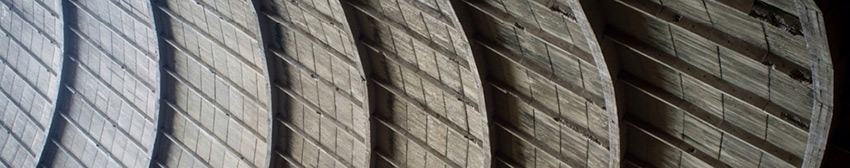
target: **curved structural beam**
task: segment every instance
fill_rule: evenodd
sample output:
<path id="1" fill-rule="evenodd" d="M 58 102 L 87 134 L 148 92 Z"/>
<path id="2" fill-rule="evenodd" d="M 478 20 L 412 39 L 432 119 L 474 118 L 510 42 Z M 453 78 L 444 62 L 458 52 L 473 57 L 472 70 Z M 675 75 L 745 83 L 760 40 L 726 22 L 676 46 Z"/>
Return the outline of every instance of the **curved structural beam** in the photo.
<path id="1" fill-rule="evenodd" d="M 69 66 L 71 60 L 69 55 L 72 43 L 68 42 L 73 33 L 68 26 L 72 19 L 69 13 L 71 5 L 68 0 L 60 0 L 60 11 L 62 19 L 62 37 L 61 56 L 62 60 L 58 74 L 59 80 L 55 86 L 56 90 L 54 103 L 54 107 L 51 111 L 51 117 L 49 121 L 50 125 L 45 128 L 46 130 L 44 142 L 42 146 L 41 151 L 36 158 L 35 163 L 35 167 L 41 167 L 45 162 L 45 154 L 49 151 L 54 151 L 47 148 L 53 146 L 58 146 L 58 142 L 53 145 L 49 145 L 54 137 L 58 134 L 56 128 L 61 118 L 59 114 L 62 108 L 61 104 L 67 101 L 69 92 L 65 89 L 62 88 L 63 84 L 67 83 L 69 77 L 73 70 L 73 66 Z"/>
<path id="2" fill-rule="evenodd" d="M 457 19 L 451 18 L 456 14 L 453 7 L 439 4 L 456 3 L 449 0 L 434 2 L 424 2 L 412 0 L 380 1 L 341 1 L 348 20 L 351 25 L 355 43 L 360 52 L 361 61 L 367 74 L 366 80 L 370 89 L 370 97 L 374 106 L 370 118 L 372 143 L 375 145 L 370 160 L 374 166 L 423 166 L 418 164 L 444 164 L 449 167 L 474 167 L 489 166 L 490 150 L 489 131 L 487 127 L 486 107 L 480 73 L 473 63 L 472 52 Z M 428 157 L 416 158 L 418 154 L 428 153 Z M 402 159 L 410 156 L 417 159 Z M 420 162 L 428 159 L 428 163 Z"/>
<path id="3" fill-rule="evenodd" d="M 157 67 L 158 67 L 157 78 L 159 80 L 158 87 L 156 107 L 157 111 L 155 127 L 155 136 L 152 141 L 153 141 L 151 149 L 149 153 L 149 162 L 147 167 L 152 168 L 156 166 L 162 167 L 160 162 L 157 161 L 157 157 L 159 156 L 159 152 L 163 151 L 165 138 L 165 132 L 161 129 L 165 129 L 164 125 L 168 119 L 166 119 L 164 113 L 168 107 L 165 103 L 165 98 L 164 87 L 170 86 L 162 75 L 166 73 L 164 68 L 166 64 L 164 57 L 167 55 L 164 53 L 163 49 L 166 44 L 160 36 L 164 31 L 164 22 L 162 19 L 161 13 L 157 12 L 156 5 L 160 0 L 148 0 L 149 10 L 152 23 L 152 28 L 154 31 L 154 36 L 156 39 L 157 50 L 155 54 L 158 54 Z"/>
<path id="4" fill-rule="evenodd" d="M 620 1 L 643 12 L 650 13 L 654 16 L 667 22 L 692 32 L 710 41 L 715 42 L 724 47 L 736 52 L 740 52 L 744 56 L 754 61 L 770 63 L 775 63 L 770 66 L 788 76 L 794 76 L 792 72 L 799 72 L 803 81 L 807 81 L 805 76 L 809 76 L 809 70 L 796 65 L 777 55 L 775 50 L 771 53 L 766 49 L 760 48 L 720 30 L 698 22 L 694 18 L 685 17 L 684 12 L 669 10 L 661 10 L 662 12 L 654 12 L 667 7 L 660 4 L 650 3 L 644 0 L 629 0 L 627 1 Z M 770 98 L 764 98 L 753 92 L 737 86 L 731 81 L 724 81 L 723 78 L 705 71 L 700 72 L 700 69 L 676 67 L 676 69 L 687 71 L 686 73 L 732 96 L 737 97 L 748 103 L 761 108 L 769 114 L 781 119 L 786 122 L 791 124 L 802 131 L 808 126 L 804 124 L 808 122 L 803 116 L 798 116 L 789 109 L 770 101 Z"/>
<path id="5" fill-rule="evenodd" d="M 621 134 L 621 115 L 618 110 L 617 102 L 614 85 L 614 78 L 610 72 L 613 67 L 609 67 L 608 63 L 613 60 L 607 60 L 601 48 L 596 30 L 591 24 L 592 20 L 588 16 L 585 9 L 589 9 L 593 6 L 585 3 L 593 3 L 589 1 L 580 2 L 580 0 L 567 0 L 569 6 L 571 6 L 572 12 L 586 39 L 589 46 L 590 52 L 596 65 L 601 81 L 605 107 L 601 108 L 606 111 L 607 115 L 608 135 L 609 167 L 621 167 L 620 161 L 622 157 Z"/>
<path id="6" fill-rule="evenodd" d="M 260 16 L 261 32 L 269 38 L 264 40 L 265 51 L 270 76 L 271 92 L 278 102 L 272 115 L 272 135 L 269 165 L 273 167 L 290 165 L 296 167 L 315 166 L 317 156 L 323 165 L 337 163 L 345 167 L 364 167 L 369 165 L 369 160 L 363 152 L 371 153 L 371 145 L 368 128 L 370 124 L 368 117 L 371 110 L 369 100 L 369 88 L 366 83 L 363 63 L 358 51 L 352 42 L 351 32 L 341 6 L 344 1 L 262 0 L 255 3 L 255 9 Z M 299 151 L 293 152 L 288 149 L 300 148 L 320 151 L 320 155 L 303 154 Z M 338 136 L 327 136 L 327 129 L 335 131 Z M 345 145 L 334 145 L 330 142 L 347 144 Z"/>
<path id="7" fill-rule="evenodd" d="M 805 23 L 805 19 L 818 20 L 819 14 L 810 1 L 791 1 L 787 3 L 774 3 L 767 1 L 707 1 L 703 4 L 659 3 L 642 0 L 614 0 L 601 3 L 609 10 L 604 11 L 607 22 L 605 33 L 606 38 L 603 49 L 612 49 L 623 63 L 616 83 L 624 93 L 618 97 L 627 101 L 619 110 L 626 114 L 623 129 L 632 133 L 622 141 L 636 144 L 623 149 L 630 161 L 644 161 L 655 166 L 674 165 L 686 166 L 690 165 L 748 167 L 763 166 L 772 167 L 781 166 L 808 167 L 819 164 L 828 125 L 831 116 L 827 90 L 831 90 L 831 68 L 826 50 L 816 30 L 821 23 Z M 786 11 L 801 14 L 802 34 L 793 26 L 797 16 L 783 15 Z M 642 152 L 647 150 L 660 151 L 666 155 L 646 155 Z M 761 13 L 769 10 L 771 19 L 765 20 Z M 684 139 L 693 148 L 675 143 Z M 677 159 L 682 157 L 699 158 L 689 160 Z M 795 3 L 803 9 L 796 12 Z M 699 141 L 690 141 L 696 137 L 704 139 Z M 663 135 L 674 135 L 672 140 Z M 810 70 L 813 78 L 807 79 Z M 708 153 L 709 158 L 699 153 Z"/>
<path id="8" fill-rule="evenodd" d="M 495 72 L 489 75 L 483 72 L 485 85 L 489 90 L 492 109 L 488 112 L 492 149 L 491 164 L 506 166 L 530 166 L 538 164 L 542 160 L 552 164 L 566 165 L 576 167 L 599 167 L 609 164 L 608 139 L 599 139 L 595 137 L 607 137 L 609 124 L 604 118 L 609 115 L 604 109 L 609 106 L 601 94 L 605 89 L 601 89 L 593 83 L 611 84 L 601 80 L 593 73 L 608 74 L 607 69 L 603 73 L 594 67 L 599 63 L 585 42 L 596 39 L 586 39 L 584 30 L 590 25 L 581 26 L 570 8 L 580 7 L 577 2 L 567 5 L 560 2 L 538 0 L 532 1 L 503 1 L 485 2 L 469 0 L 459 0 L 455 6 L 463 6 L 469 13 L 469 23 L 459 23 L 467 29 L 466 36 L 476 54 L 483 55 L 479 58 L 487 61 L 487 70 Z M 549 20 L 537 23 L 533 20 Z M 537 154 L 528 155 L 532 151 Z M 514 148 L 510 150 L 501 149 Z"/>
<path id="9" fill-rule="evenodd" d="M 493 156 L 495 148 L 493 148 L 491 139 L 498 138 L 492 136 L 496 134 L 490 134 L 496 129 L 495 122 L 492 122 L 494 115 L 489 102 L 492 102 L 489 87 L 486 86 L 488 73 L 486 68 L 480 65 L 485 65 L 484 53 L 482 53 L 479 43 L 473 42 L 475 31 L 469 14 L 463 6 L 465 4 L 459 0 L 450 0 L 450 7 L 455 13 L 456 18 L 451 20 L 451 24 L 459 26 L 463 35 L 462 39 L 466 40 L 469 45 L 471 54 L 466 57 L 470 65 L 470 70 L 477 75 L 476 81 L 478 85 L 479 89 L 477 92 L 479 98 L 478 105 L 479 111 L 487 114 L 482 116 L 488 127 L 485 133 L 487 138 L 482 138 L 488 161 L 484 167 L 490 167 L 495 160 Z"/>
<path id="10" fill-rule="evenodd" d="M 823 159 L 833 115 L 834 74 L 833 70 L 832 57 L 829 52 L 829 48 L 822 14 L 815 3 L 810 0 L 795 0 L 798 14 L 803 34 L 806 40 L 808 51 L 812 58 L 811 72 L 812 76 L 812 84 L 814 95 L 807 142 L 803 159 L 802 167 L 820 167 Z"/>
<path id="11" fill-rule="evenodd" d="M 368 55 L 364 53 L 365 47 L 357 44 L 356 42 L 359 36 L 360 31 L 356 25 L 358 23 L 356 19 L 352 17 L 353 15 L 353 10 L 349 6 L 344 4 L 349 0 L 338 0 L 337 2 L 342 8 L 345 19 L 345 23 L 342 25 L 350 36 L 346 37 L 347 40 L 355 43 L 355 50 L 360 66 L 358 67 L 362 83 L 364 96 L 361 104 L 361 108 L 367 115 L 369 129 L 366 135 L 365 145 L 368 147 L 366 152 L 369 154 L 367 166 L 371 167 L 375 167 L 375 157 L 374 146 L 378 141 L 375 135 L 376 120 L 375 120 L 374 116 L 376 101 L 374 90 L 377 86 L 373 81 L 369 80 L 373 76 L 371 68 L 371 63 L 369 60 Z"/>
<path id="12" fill-rule="evenodd" d="M 266 87 L 268 91 L 267 96 L 267 121 L 268 125 L 267 132 L 268 138 L 267 136 L 268 147 L 266 155 L 265 166 L 261 165 L 258 166 L 268 167 L 272 166 L 272 157 L 278 137 L 276 133 L 277 128 L 274 123 L 275 114 L 280 108 L 278 102 L 279 97 L 278 92 L 273 91 L 273 77 L 276 76 L 276 72 L 272 71 L 274 65 L 269 62 L 273 55 L 266 45 L 269 44 L 271 36 L 269 21 L 268 17 L 262 17 L 262 3 L 258 0 L 251 0 L 250 6 L 253 10 L 256 21 L 258 24 L 258 30 L 255 35 L 260 39 L 256 39 L 259 44 L 261 52 L 262 63 L 266 66 L 263 70 L 267 81 Z"/>

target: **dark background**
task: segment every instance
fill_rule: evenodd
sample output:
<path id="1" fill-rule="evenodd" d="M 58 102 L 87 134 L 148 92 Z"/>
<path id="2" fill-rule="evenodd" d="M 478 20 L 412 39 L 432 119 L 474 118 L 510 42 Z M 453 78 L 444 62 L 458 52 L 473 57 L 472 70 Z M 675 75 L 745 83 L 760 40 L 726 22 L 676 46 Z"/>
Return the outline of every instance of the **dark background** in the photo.
<path id="1" fill-rule="evenodd" d="M 835 85 L 834 113 L 830 135 L 824 160 L 823 167 L 850 167 L 850 115 L 848 111 L 848 105 L 850 101 L 847 89 L 847 69 L 848 59 L 843 55 L 848 52 L 848 46 L 844 45 L 847 40 L 847 18 L 850 7 L 847 0 L 816 0 L 823 13 L 826 26 L 835 75 Z"/>

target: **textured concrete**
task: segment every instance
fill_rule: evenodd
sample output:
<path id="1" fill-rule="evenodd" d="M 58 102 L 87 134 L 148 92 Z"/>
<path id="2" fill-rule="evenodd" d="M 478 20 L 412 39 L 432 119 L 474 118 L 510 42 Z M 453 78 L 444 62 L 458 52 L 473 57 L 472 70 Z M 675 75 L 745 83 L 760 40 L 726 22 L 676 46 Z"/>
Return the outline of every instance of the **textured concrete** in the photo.
<path id="1" fill-rule="evenodd" d="M 820 163 L 832 119 L 833 69 L 818 8 L 809 0 L 597 0 L 125 0 L 0 0 L 0 167 L 622 167 L 817 167 Z"/>
<path id="2" fill-rule="evenodd" d="M 34 166 L 42 150 L 45 137 L 55 103 L 57 85 L 60 68 L 62 42 L 60 38 L 62 20 L 58 13 L 58 3 L 20 0 L 10 1 L 3 0 L 0 9 L 0 27 L 3 35 L 0 39 L 0 53 L 0 71 L 2 71 L 2 81 L 0 85 L 1 117 L 0 126 L 4 129 L 0 133 L 0 142 L 2 150 L 0 154 L 0 165 L 7 167 L 30 167 Z"/>

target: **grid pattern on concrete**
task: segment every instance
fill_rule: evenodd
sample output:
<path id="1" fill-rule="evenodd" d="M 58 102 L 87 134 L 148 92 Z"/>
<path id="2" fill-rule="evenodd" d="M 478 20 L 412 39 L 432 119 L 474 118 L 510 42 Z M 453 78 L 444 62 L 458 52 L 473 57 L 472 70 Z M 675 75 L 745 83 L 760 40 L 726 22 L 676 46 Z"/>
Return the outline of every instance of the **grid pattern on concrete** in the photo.
<path id="1" fill-rule="evenodd" d="M 77 166 L 94 167 L 143 167 L 148 165 L 153 144 L 151 144 L 155 129 L 157 99 L 153 96 L 160 90 L 153 84 L 158 82 L 156 60 L 153 31 L 150 27 L 151 20 L 133 4 L 115 1 L 70 0 L 64 3 L 64 13 L 70 21 L 65 19 L 65 42 L 70 44 L 65 56 L 70 58 L 70 62 L 66 62 L 68 81 L 57 86 L 70 95 L 64 95 L 67 99 L 56 112 L 52 129 L 58 133 L 46 143 L 52 151 L 45 151 L 48 155 L 44 156 L 45 165 L 60 166 L 67 166 L 68 159 L 76 160 Z M 67 162 L 56 162 L 62 158 Z"/>
<path id="2" fill-rule="evenodd" d="M 57 36 L 60 32 L 61 18 L 55 13 L 58 3 L 48 1 L 4 0 L 0 4 L 0 30 L 3 35 L 0 39 L 0 80 L 0 117 L 0 126 L 2 130 L 0 134 L 0 164 L 4 167 L 33 167 L 42 150 L 49 120 L 56 96 L 55 85 L 58 80 L 57 73 L 59 69 L 61 41 L 57 41 Z"/>
<path id="3" fill-rule="evenodd" d="M 605 7 L 615 9 L 605 14 L 612 30 L 605 33 L 607 39 L 614 42 L 618 57 L 623 62 L 633 62 L 622 66 L 621 80 L 624 88 L 624 99 L 631 100 L 624 108 L 627 114 L 625 127 L 634 133 L 628 139 L 629 143 L 644 143 L 648 145 L 629 146 L 627 154 L 635 160 L 658 166 L 798 167 L 802 165 L 812 113 L 813 91 L 811 68 L 813 56 L 805 53 L 805 37 L 799 31 L 799 23 L 796 19 L 796 9 L 760 1 L 747 5 L 740 6 L 730 1 L 662 1 L 631 0 L 608 2 Z M 782 26 L 759 17 L 760 12 L 768 11 L 775 17 L 785 20 Z"/>
<path id="4" fill-rule="evenodd" d="M 252 0 L 0 0 L 0 167 L 482 167 L 607 167 L 630 166 L 655 167 L 817 167 L 832 116 L 832 66 L 825 48 L 820 12 L 810 0 L 791 1 L 765 0 Z"/>
<path id="5" fill-rule="evenodd" d="M 345 1 L 345 6 L 360 32 L 354 37 L 362 55 L 368 59 L 372 73 L 368 80 L 374 83 L 373 100 L 375 104 L 372 121 L 374 142 L 376 146 L 372 155 L 376 166 L 383 167 L 480 167 L 489 165 L 489 138 L 486 113 L 481 107 L 480 84 L 478 75 L 474 69 L 470 46 L 465 37 L 450 1 L 421 1 L 411 0 L 381 1 L 366 0 L 362 1 Z"/>
<path id="6" fill-rule="evenodd" d="M 497 165 L 527 167 L 542 166 L 603 167 L 608 165 L 609 159 L 608 117 L 606 113 L 602 90 L 603 85 L 609 85 L 601 81 L 595 60 L 591 57 L 588 42 L 571 8 L 566 1 L 529 1 L 504 0 L 500 1 L 464 1 L 463 6 L 469 11 L 476 35 L 471 41 L 482 47 L 480 54 L 488 56 L 485 63 L 489 74 L 485 85 L 492 88 L 493 116 L 490 123 L 495 123 L 491 137 L 508 137 L 493 140 L 494 156 Z"/>
<path id="7" fill-rule="evenodd" d="M 162 103 L 165 121 L 163 131 L 166 147 L 156 159 L 155 166 L 180 167 L 266 167 L 267 159 L 269 125 L 267 104 L 269 91 L 264 71 L 265 67 L 259 40 L 256 35 L 259 30 L 256 22 L 254 9 L 249 2 L 220 0 L 189 1 L 167 0 L 154 4 L 154 12 L 160 13 L 166 26 L 160 32 L 164 48 L 160 48 L 163 58 L 162 80 L 167 80 L 169 86 L 164 86 L 165 99 Z"/>
<path id="8" fill-rule="evenodd" d="M 275 112 L 274 123 L 278 137 L 273 152 L 276 166 L 333 167 L 365 167 L 369 165 L 370 138 L 370 125 L 365 77 L 362 73 L 362 65 L 347 22 L 340 1 L 277 0 L 264 2 L 261 18 L 270 22 L 272 40 L 266 44 L 272 55 L 268 56 L 273 71 L 279 73 L 272 77 L 272 87 L 281 100 L 281 109 Z"/>

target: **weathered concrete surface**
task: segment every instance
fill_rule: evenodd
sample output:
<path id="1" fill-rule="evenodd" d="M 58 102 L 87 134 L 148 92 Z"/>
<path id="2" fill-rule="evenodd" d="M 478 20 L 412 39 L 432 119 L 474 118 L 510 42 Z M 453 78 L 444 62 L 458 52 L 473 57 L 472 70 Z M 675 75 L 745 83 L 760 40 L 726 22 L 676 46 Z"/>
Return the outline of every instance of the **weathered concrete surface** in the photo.
<path id="1" fill-rule="evenodd" d="M 833 69 L 818 8 L 809 0 L 786 1 L 766 0 L 599 0 L 179 0 L 0 0 L 0 154 L 0 167 L 476 167 L 597 167 L 646 166 L 817 167 L 821 161 L 832 118 Z"/>

